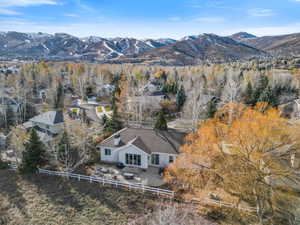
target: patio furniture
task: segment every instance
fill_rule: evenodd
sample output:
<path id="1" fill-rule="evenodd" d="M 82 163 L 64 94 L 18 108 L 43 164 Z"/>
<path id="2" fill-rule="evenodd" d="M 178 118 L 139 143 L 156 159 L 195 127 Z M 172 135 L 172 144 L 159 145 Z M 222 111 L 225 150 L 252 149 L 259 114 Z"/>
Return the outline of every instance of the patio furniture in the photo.
<path id="1" fill-rule="evenodd" d="M 134 177 L 135 180 L 139 182 L 141 182 L 142 178 L 141 180 L 141 177 Z"/>
<path id="2" fill-rule="evenodd" d="M 118 169 L 122 169 L 126 167 L 125 166 L 123 163 L 119 162 L 119 164 L 118 162 L 116 166 Z"/>
<path id="3" fill-rule="evenodd" d="M 106 174 L 103 176 L 107 179 L 112 179 L 114 177 L 110 174 Z"/>
<path id="4" fill-rule="evenodd" d="M 105 174 L 111 173 L 109 172 L 111 171 L 107 168 L 100 168 L 100 171 Z"/>
<path id="5" fill-rule="evenodd" d="M 123 173 L 124 178 L 127 179 L 134 179 L 134 174 L 132 173 Z"/>

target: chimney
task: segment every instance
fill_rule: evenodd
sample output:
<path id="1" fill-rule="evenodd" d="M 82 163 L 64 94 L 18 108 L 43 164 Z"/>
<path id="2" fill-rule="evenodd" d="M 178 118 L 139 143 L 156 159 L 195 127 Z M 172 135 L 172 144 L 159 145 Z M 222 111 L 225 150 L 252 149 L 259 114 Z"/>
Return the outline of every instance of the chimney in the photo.
<path id="1" fill-rule="evenodd" d="M 121 138 L 119 134 L 118 134 L 114 136 L 114 144 L 115 146 L 119 146 L 121 141 Z"/>

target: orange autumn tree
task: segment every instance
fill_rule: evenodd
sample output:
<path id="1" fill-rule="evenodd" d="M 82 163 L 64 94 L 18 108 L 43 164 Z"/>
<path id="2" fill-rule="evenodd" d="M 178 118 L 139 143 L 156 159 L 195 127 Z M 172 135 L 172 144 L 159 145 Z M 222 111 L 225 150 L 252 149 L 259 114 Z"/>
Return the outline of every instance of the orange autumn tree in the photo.
<path id="1" fill-rule="evenodd" d="M 290 124 L 288 120 L 281 118 L 277 110 L 270 108 L 264 103 L 260 103 L 254 108 L 248 108 L 240 104 L 233 104 L 225 107 L 216 113 L 215 118 L 203 122 L 196 133 L 188 136 L 186 145 L 181 148 L 182 153 L 169 168 L 166 177 L 167 181 L 179 190 L 183 191 L 191 198 L 208 198 L 212 196 L 217 196 L 224 201 L 238 205 L 257 207 L 257 214 L 260 224 L 268 224 L 269 222 L 290 220 L 293 216 L 295 204 L 291 192 L 287 192 L 293 185 L 299 185 L 295 176 L 294 169 L 289 166 L 290 160 L 289 156 L 291 152 L 299 151 L 300 130 L 298 125 Z M 282 192 L 280 188 L 284 188 L 286 192 Z"/>

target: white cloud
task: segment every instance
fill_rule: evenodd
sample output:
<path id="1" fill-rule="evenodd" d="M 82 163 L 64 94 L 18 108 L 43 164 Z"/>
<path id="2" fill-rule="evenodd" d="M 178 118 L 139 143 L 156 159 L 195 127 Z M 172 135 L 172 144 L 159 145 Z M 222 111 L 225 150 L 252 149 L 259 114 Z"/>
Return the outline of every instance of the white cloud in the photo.
<path id="1" fill-rule="evenodd" d="M 182 18 L 178 17 L 171 17 L 167 19 L 174 22 L 177 22 L 182 20 Z"/>
<path id="2" fill-rule="evenodd" d="M 221 17 L 198 17 L 200 18 L 196 18 L 195 21 L 200 22 L 214 23 L 219 22 L 223 22 L 225 19 Z"/>
<path id="3" fill-rule="evenodd" d="M 23 7 L 41 5 L 56 5 L 59 3 L 55 0 L 0 0 L 0 15 L 17 15 L 21 14 L 13 9 L 15 7 Z"/>
<path id="4" fill-rule="evenodd" d="M 18 15 L 21 14 L 16 11 L 4 8 L 0 8 L 0 15 L 7 15 L 11 16 L 12 15 Z"/>
<path id="5" fill-rule="evenodd" d="M 76 5 L 82 10 L 90 12 L 94 12 L 95 10 L 95 9 L 86 4 L 81 0 L 74 0 Z"/>
<path id="6" fill-rule="evenodd" d="M 0 6 L 1 8 L 14 7 L 23 7 L 27 6 L 42 5 L 57 5 L 58 3 L 57 1 L 53 0 L 0 0 Z"/>
<path id="7" fill-rule="evenodd" d="M 69 17 L 76 18 L 81 17 L 77 14 L 64 14 L 64 16 Z"/>
<path id="8" fill-rule="evenodd" d="M 249 15 L 255 17 L 267 17 L 275 15 L 274 11 L 271 9 L 267 9 L 258 8 L 254 9 L 249 9 L 248 12 Z"/>

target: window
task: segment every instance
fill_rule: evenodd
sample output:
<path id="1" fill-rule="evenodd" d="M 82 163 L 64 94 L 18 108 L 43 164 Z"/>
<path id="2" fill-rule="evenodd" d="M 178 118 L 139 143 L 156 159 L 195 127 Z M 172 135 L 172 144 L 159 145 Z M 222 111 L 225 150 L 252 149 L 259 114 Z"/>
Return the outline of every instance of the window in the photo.
<path id="1" fill-rule="evenodd" d="M 134 165 L 141 166 L 141 155 L 133 154 L 126 154 L 126 164 L 129 165 Z"/>
<path id="2" fill-rule="evenodd" d="M 105 155 L 109 156 L 110 154 L 111 156 L 111 149 L 105 149 Z"/>
<path id="3" fill-rule="evenodd" d="M 174 161 L 174 156 L 171 156 L 170 154 L 169 159 L 169 163 L 173 163 Z"/>
<path id="4" fill-rule="evenodd" d="M 159 165 L 160 163 L 160 155 L 158 154 L 153 154 L 151 157 L 151 163 L 154 165 Z"/>

